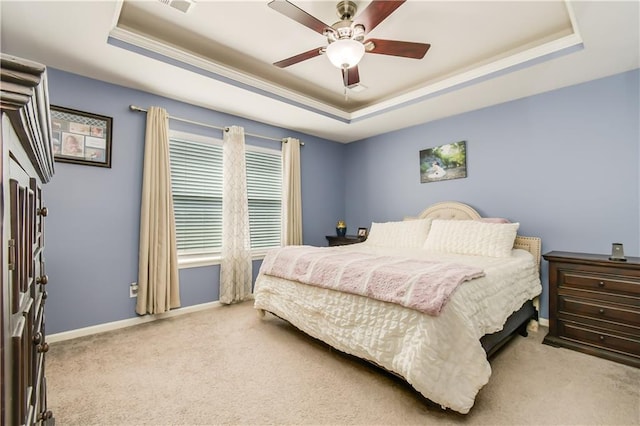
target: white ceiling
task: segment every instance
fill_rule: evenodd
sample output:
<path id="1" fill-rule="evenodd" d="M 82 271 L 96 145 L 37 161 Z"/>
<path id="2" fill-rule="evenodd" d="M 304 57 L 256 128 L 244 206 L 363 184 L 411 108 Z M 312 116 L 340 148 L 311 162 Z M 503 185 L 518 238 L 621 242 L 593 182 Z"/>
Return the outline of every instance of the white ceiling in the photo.
<path id="1" fill-rule="evenodd" d="M 349 142 L 475 109 L 638 68 L 640 64 L 640 3 L 636 1 L 617 2 L 505 1 L 407 1 L 365 37 L 428 43 L 432 46 L 422 60 L 367 53 L 359 65 L 360 82 L 367 89 L 345 94 L 340 72 L 322 55 L 282 69 L 272 63 L 326 44 L 325 37 L 269 8 L 266 1 L 197 1 L 186 14 L 156 0 L 142 1 L 0 1 L 2 52 L 34 60 L 59 69 L 340 142 Z M 290 1 L 329 26 L 338 20 L 335 10 L 336 1 Z M 355 1 L 360 12 L 368 6 L 369 1 Z"/>

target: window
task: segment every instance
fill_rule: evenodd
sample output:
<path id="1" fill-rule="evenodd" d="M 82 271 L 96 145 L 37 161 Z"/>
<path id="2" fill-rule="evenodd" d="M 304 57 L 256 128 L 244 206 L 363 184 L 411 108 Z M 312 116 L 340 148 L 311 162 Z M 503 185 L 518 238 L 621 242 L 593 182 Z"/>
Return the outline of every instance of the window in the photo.
<path id="1" fill-rule="evenodd" d="M 170 150 L 171 172 L 178 252 L 181 262 L 191 259 L 213 260 L 221 251 L 222 237 L 222 140 L 171 131 L 170 136 Z M 251 242 L 251 247 L 253 252 L 281 245 L 282 160 L 280 151 L 246 145 L 247 186 Z"/>

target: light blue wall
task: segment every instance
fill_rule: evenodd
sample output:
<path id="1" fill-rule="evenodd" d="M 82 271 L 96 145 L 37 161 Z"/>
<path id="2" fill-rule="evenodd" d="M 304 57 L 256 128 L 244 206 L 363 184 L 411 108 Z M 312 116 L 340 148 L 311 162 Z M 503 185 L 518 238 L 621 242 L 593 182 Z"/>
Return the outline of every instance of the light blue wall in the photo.
<path id="1" fill-rule="evenodd" d="M 218 126 L 241 125 L 247 132 L 278 138 L 290 136 L 299 138 L 306 143 L 301 152 L 303 201 L 303 233 L 306 244 L 326 245 L 325 235 L 335 232 L 335 221 L 344 216 L 344 145 L 186 104 L 140 91 L 110 84 L 49 68 L 48 73 L 51 104 L 113 117 L 112 169 L 61 163 L 55 163 L 56 175 L 46 187 L 45 200 L 50 212 L 47 218 L 46 265 L 51 285 L 47 302 L 47 332 L 55 333 L 135 317 L 135 299 L 128 298 L 128 285 L 137 280 L 140 201 L 146 114 L 129 111 L 130 103 L 141 107 L 158 106 L 166 108 L 171 115 Z M 180 270 L 182 307 L 218 300 L 219 267 L 213 266 Z M 220 132 L 171 120 L 172 128 L 221 138 Z M 279 147 L 280 143 L 247 137 L 247 143 Z M 254 261 L 254 276 L 261 263 Z"/>
<path id="2" fill-rule="evenodd" d="M 295 136 L 307 143 L 302 150 L 303 219 L 305 244 L 326 245 L 325 235 L 333 234 L 336 220 L 345 217 L 350 231 L 375 221 L 398 220 L 440 200 L 460 200 L 473 205 L 485 216 L 502 216 L 521 222 L 521 233 L 543 237 L 543 251 L 557 250 L 608 253 L 612 242 L 624 242 L 627 255 L 640 255 L 640 179 L 639 70 L 456 116 L 346 145 L 339 144 L 152 95 L 49 68 L 49 85 L 51 104 L 114 117 L 112 169 L 56 163 L 56 176 L 46 187 L 45 200 L 51 212 L 47 219 L 46 259 L 51 285 L 47 306 L 49 334 L 134 317 L 134 300 L 128 297 L 128 284 L 137 280 L 138 236 L 145 114 L 128 111 L 129 103 L 144 107 L 154 105 L 166 108 L 172 115 L 221 126 L 242 124 L 248 132 L 276 137 Z M 468 152 L 468 178 L 427 184 L 419 184 L 418 152 L 422 149 L 466 139 Z M 183 307 L 218 299 L 219 267 L 181 269 L 181 295 Z M 172 121 L 172 128 L 220 137 L 213 131 Z M 547 315 L 546 287 L 543 302 L 543 317 Z M 543 261 L 543 281 L 546 285 L 546 265 Z M 248 138 L 247 143 L 270 144 Z M 253 262 L 255 275 L 260 262 Z"/>
<path id="3" fill-rule="evenodd" d="M 611 242 L 623 242 L 626 255 L 640 256 L 640 148 L 640 84 L 640 71 L 636 70 L 595 81 L 475 111 L 356 142 L 346 146 L 346 215 L 348 227 L 370 226 L 371 221 L 401 220 L 404 216 L 417 214 L 427 206 L 439 201 L 456 200 L 470 204 L 484 216 L 501 216 L 521 223 L 520 234 L 542 237 L 544 252 L 554 250 L 610 254 Z M 455 180 L 421 184 L 419 177 L 419 150 L 461 140 L 467 141 L 467 178 Z M 546 318 L 548 310 L 546 285 L 547 265 L 543 261 L 543 281 L 542 316 Z"/>

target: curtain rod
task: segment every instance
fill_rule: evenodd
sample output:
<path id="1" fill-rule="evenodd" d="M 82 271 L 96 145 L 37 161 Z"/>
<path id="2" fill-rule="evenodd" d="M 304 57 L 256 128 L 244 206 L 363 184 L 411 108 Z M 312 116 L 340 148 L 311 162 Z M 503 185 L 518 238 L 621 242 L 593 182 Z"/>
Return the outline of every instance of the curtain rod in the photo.
<path id="1" fill-rule="evenodd" d="M 204 123 L 194 121 L 173 116 L 169 116 L 169 118 L 174 120 L 196 125 L 215 129 L 223 131 L 228 131 L 228 128 L 224 127 L 220 127 Z M 245 135 L 274 141 L 280 141 L 286 143 L 286 139 L 281 139 L 255 134 L 245 132 Z M 130 110 L 138 112 L 147 112 L 147 110 L 140 107 L 133 105 L 129 105 Z M 304 142 L 300 142 L 300 146 L 304 146 Z"/>

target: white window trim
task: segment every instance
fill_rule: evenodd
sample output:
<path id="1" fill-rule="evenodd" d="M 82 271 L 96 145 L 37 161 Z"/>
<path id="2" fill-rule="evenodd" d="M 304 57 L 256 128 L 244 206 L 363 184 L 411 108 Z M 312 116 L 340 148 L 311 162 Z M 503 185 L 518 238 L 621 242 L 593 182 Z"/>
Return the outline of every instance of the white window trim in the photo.
<path id="1" fill-rule="evenodd" d="M 204 136 L 196 134 L 185 132 L 178 131 L 174 130 L 170 130 L 169 133 L 170 138 L 174 138 L 197 142 L 210 144 L 220 146 L 224 143 L 222 139 L 210 136 Z"/>
<path id="2" fill-rule="evenodd" d="M 215 253 L 211 254 L 185 255 L 178 255 L 178 265 L 179 269 L 185 269 L 218 265 L 221 263 L 222 258 L 220 253 Z M 262 248 L 260 249 L 252 250 L 251 253 L 252 260 L 263 260 L 268 251 L 274 248 Z"/>

